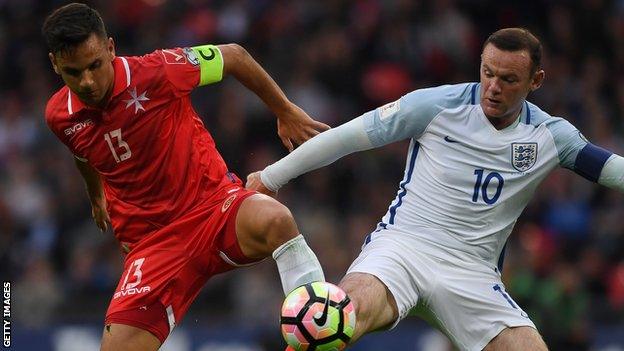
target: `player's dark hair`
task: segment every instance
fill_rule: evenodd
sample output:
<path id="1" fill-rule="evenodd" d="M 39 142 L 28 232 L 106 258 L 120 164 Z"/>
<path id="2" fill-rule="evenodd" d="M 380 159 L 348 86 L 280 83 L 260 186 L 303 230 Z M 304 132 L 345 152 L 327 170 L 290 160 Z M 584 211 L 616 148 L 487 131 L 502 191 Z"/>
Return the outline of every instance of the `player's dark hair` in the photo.
<path id="1" fill-rule="evenodd" d="M 525 50 L 529 53 L 532 65 L 531 68 L 531 76 L 541 67 L 541 61 L 543 48 L 540 40 L 527 29 L 523 28 L 506 28 L 497 31 L 490 35 L 483 45 L 484 49 L 490 42 L 497 48 L 504 51 L 520 51 Z"/>
<path id="2" fill-rule="evenodd" d="M 60 52 L 65 53 L 69 52 L 89 38 L 93 33 L 102 38 L 107 38 L 107 32 L 103 21 L 99 13 L 94 9 L 84 4 L 76 3 L 71 3 L 54 10 L 45 20 L 42 27 L 42 32 L 50 52 L 55 54 Z"/>

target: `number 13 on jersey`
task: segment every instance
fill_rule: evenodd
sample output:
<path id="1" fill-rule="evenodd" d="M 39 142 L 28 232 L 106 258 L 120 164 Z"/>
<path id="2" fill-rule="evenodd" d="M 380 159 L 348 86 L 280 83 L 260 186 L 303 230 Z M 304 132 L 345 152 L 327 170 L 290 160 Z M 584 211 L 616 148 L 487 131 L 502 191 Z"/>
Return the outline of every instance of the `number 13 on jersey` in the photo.
<path id="1" fill-rule="evenodd" d="M 121 129 L 117 129 L 105 134 L 104 137 L 114 158 L 117 163 L 119 163 L 128 159 L 132 156 L 132 153 L 129 146 L 122 138 Z M 113 138 L 116 142 L 116 145 L 113 145 Z M 116 151 L 119 150 L 124 153 L 120 154 Z"/>

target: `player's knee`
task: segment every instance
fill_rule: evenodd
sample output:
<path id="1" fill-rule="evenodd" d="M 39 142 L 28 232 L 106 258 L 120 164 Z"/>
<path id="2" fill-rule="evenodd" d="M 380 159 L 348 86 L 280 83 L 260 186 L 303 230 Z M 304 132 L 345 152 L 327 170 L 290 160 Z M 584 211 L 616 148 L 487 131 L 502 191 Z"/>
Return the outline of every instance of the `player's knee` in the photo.
<path id="1" fill-rule="evenodd" d="M 265 237 L 268 245 L 271 249 L 275 249 L 287 241 L 299 235 L 296 223 L 292 214 L 288 208 L 275 200 L 266 210 L 265 225 Z"/>
<path id="2" fill-rule="evenodd" d="M 364 294 L 354 286 L 350 284 L 345 284 L 341 283 L 340 287 L 346 292 L 354 306 L 355 312 L 355 319 L 356 321 L 353 335 L 352 335 L 350 343 L 352 344 L 358 341 L 365 334 L 373 330 L 374 321 L 373 320 L 374 308 L 366 296 L 366 294 Z"/>
<path id="3" fill-rule="evenodd" d="M 353 302 L 356 314 L 356 329 L 354 335 L 354 341 L 364 334 L 369 332 L 386 328 L 390 326 L 398 317 L 398 310 L 394 299 L 383 283 L 377 278 L 371 274 L 354 272 L 349 274 L 343 279 L 339 285 L 347 294 Z"/>
<path id="4" fill-rule="evenodd" d="M 270 254 L 281 245 L 299 234 L 294 218 L 288 208 L 283 205 L 274 199 L 262 194 L 257 194 L 248 198 L 242 203 L 237 216 L 236 230 L 240 246 L 243 252 L 247 257 L 254 258 L 263 258 Z"/>
<path id="5" fill-rule="evenodd" d="M 367 300 L 367 296 L 363 292 L 361 283 L 358 274 L 350 274 L 342 280 L 339 285 L 345 292 L 353 303 L 356 315 L 356 328 L 367 330 L 367 326 L 372 315 L 372 304 Z"/>

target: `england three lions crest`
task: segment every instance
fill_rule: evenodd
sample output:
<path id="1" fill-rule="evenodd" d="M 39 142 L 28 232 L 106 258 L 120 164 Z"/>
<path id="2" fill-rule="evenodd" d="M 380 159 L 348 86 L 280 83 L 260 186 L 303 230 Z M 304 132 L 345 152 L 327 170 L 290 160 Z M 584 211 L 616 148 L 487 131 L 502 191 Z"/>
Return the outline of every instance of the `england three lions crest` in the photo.
<path id="1" fill-rule="evenodd" d="M 527 171 L 533 167 L 536 162 L 537 158 L 537 143 L 512 143 L 512 156 L 511 162 L 514 168 L 519 171 L 523 172 Z"/>

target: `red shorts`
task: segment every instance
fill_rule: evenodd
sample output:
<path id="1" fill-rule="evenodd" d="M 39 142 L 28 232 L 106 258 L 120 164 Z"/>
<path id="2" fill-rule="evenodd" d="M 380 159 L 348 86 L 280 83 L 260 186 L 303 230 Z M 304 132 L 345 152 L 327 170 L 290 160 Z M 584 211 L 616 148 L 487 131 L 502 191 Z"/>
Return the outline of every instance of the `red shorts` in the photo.
<path id="1" fill-rule="evenodd" d="M 237 183 L 220 191 L 210 200 L 190 212 L 185 216 L 153 233 L 136 243 L 126 257 L 124 263 L 124 271 L 111 301 L 106 315 L 105 324 L 115 323 L 133 326 L 149 331 L 163 343 L 172 329 L 183 317 L 191 304 L 209 278 L 215 275 L 255 261 L 245 257 L 240 248 L 235 231 L 236 215 L 243 200 L 256 193 L 243 188 Z"/>

